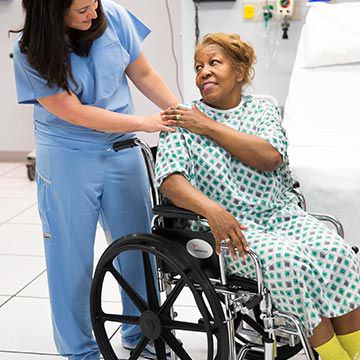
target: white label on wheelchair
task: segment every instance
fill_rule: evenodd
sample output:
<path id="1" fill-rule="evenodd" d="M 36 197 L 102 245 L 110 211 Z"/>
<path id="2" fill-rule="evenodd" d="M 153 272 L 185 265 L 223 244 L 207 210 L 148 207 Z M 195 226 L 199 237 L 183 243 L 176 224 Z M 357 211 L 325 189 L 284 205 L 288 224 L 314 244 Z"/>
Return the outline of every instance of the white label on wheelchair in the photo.
<path id="1" fill-rule="evenodd" d="M 212 256 L 214 251 L 211 245 L 205 241 L 201 239 L 197 239 L 195 238 L 190 240 L 189 240 L 186 245 L 186 250 L 193 256 L 200 259 L 206 259 Z"/>

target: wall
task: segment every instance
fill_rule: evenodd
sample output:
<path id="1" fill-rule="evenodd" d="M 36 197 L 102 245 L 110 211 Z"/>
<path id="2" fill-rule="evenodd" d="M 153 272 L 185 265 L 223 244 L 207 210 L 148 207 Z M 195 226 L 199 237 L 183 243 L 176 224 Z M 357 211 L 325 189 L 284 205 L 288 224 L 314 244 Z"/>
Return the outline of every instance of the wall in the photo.
<path id="1" fill-rule="evenodd" d="M 20 160 L 25 158 L 27 152 L 33 148 L 32 106 L 17 105 L 12 61 L 8 55 L 12 51 L 15 35 L 8 38 L 7 29 L 21 27 L 22 21 L 21 0 L 0 0 L 0 110 L 0 160 Z M 153 30 L 150 36 L 145 40 L 144 49 L 150 61 L 156 69 L 166 80 L 172 90 L 178 95 L 176 70 L 175 61 L 172 55 L 172 48 L 170 24 L 165 0 L 157 0 L 147 1 L 115 0 L 130 10 Z M 172 17 L 175 37 L 174 42 L 174 48 L 180 67 L 182 62 L 181 55 L 180 26 L 181 3 L 176 0 L 168 0 L 169 9 Z M 132 88 L 138 114 L 154 113 L 160 110 L 144 98 L 137 89 Z M 140 134 L 152 145 L 156 144 L 157 134 Z M 178 77 L 181 84 L 181 67 Z"/>
<path id="2" fill-rule="evenodd" d="M 18 106 L 16 100 L 15 84 L 14 79 L 12 59 L 9 58 L 9 53 L 11 53 L 13 48 L 14 34 L 9 39 L 8 34 L 8 29 L 15 29 L 21 25 L 21 0 L 4 0 L 0 2 L 0 110 L 0 160 L 10 160 L 24 157 L 26 152 L 30 151 L 33 147 L 32 106 Z"/>
<path id="3" fill-rule="evenodd" d="M 193 0 L 141 0 L 137 1 L 129 0 L 116 0 L 132 11 L 152 29 L 152 34 L 145 40 L 144 49 L 150 61 L 166 80 L 170 87 L 180 99 L 178 84 L 182 88 L 185 101 L 189 101 L 198 97 L 198 92 L 194 85 L 193 54 L 195 39 L 194 21 L 195 13 Z M 268 69 L 265 65 L 266 40 L 259 35 L 259 22 L 245 22 L 242 17 L 243 0 L 238 0 L 234 2 L 225 2 L 201 3 L 199 14 L 201 35 L 214 31 L 236 32 L 253 44 L 257 53 L 258 61 L 255 68 L 256 72 L 253 88 L 248 89 L 251 92 L 275 95 L 281 105 L 284 105 L 288 89 L 288 85 L 297 47 L 303 20 L 291 22 L 288 40 L 281 40 L 280 24 L 277 24 L 279 44 L 275 61 Z M 7 30 L 21 24 L 21 15 L 20 0 L 0 0 L 0 143 L 0 160 L 14 152 L 25 152 L 31 150 L 33 146 L 32 111 L 31 106 L 20 106 L 16 104 L 12 65 L 12 60 L 7 56 L 12 49 L 13 38 L 7 38 Z M 142 114 L 155 112 L 159 110 L 143 97 L 137 90 L 133 89 L 137 113 Z M 157 134 L 140 134 L 153 146 L 157 140 Z M 174 47 L 171 41 L 171 29 L 166 4 L 168 4 L 172 21 L 172 27 L 174 35 Z M 173 48 L 180 67 L 178 75 L 172 48 Z M 301 6 L 303 17 L 306 13 L 306 6 Z"/>
<path id="4" fill-rule="evenodd" d="M 279 41 L 279 45 L 277 49 L 277 57 L 268 69 L 265 65 L 265 59 L 266 43 L 264 38 L 260 34 L 263 30 L 261 27 L 261 22 L 250 22 L 243 19 L 242 8 L 243 10 L 243 0 L 238 0 L 235 2 L 226 2 L 200 3 L 199 10 L 199 19 L 201 36 L 213 32 L 232 32 L 239 33 L 241 37 L 251 43 L 255 49 L 257 56 L 257 63 L 255 67 L 255 78 L 253 84 L 253 88 L 248 89 L 249 92 L 261 94 L 270 94 L 276 97 L 281 105 L 284 105 L 288 89 L 288 85 L 292 68 L 295 58 L 296 50 L 304 17 L 304 15 L 301 20 L 291 21 L 288 40 L 281 40 L 282 34 L 279 23 L 274 24 L 278 32 L 276 37 Z M 183 57 L 184 91 L 186 102 L 200 95 L 194 85 L 193 54 L 195 39 L 195 30 L 194 19 L 195 15 L 194 4 L 192 0 L 182 0 Z M 303 15 L 306 13 L 306 8 L 301 3 L 300 10 Z"/>
<path id="5" fill-rule="evenodd" d="M 178 87 L 183 88 L 182 80 L 183 76 L 182 71 L 182 44 L 180 35 L 181 29 L 181 17 L 182 9 L 180 0 L 143 0 L 139 1 L 129 0 L 115 0 L 131 11 L 153 31 L 144 42 L 144 50 L 150 62 L 166 81 L 168 85 L 178 98 L 181 98 Z M 149 101 L 133 86 L 132 87 L 137 114 L 151 114 L 160 110 Z M 158 134 L 150 134 L 140 133 L 139 137 L 145 140 L 152 146 L 157 144 Z M 170 20 L 167 8 L 167 4 L 170 14 Z M 173 48 L 176 58 L 175 60 L 173 53 Z M 178 64 L 178 75 L 177 70 L 176 61 Z M 173 34 L 173 43 L 172 40 L 171 31 Z"/>

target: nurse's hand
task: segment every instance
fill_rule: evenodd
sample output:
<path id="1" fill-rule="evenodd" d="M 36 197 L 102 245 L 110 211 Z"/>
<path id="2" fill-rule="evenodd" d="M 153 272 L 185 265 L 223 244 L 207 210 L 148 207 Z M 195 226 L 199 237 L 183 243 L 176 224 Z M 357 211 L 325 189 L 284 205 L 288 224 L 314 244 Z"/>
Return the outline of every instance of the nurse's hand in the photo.
<path id="1" fill-rule="evenodd" d="M 167 120 L 162 118 L 159 113 L 158 113 L 148 116 L 144 116 L 140 118 L 141 126 L 140 124 L 141 129 L 139 130 L 144 131 L 149 133 L 161 131 L 166 131 L 173 132 L 177 130 L 172 127 L 171 126 L 171 122 Z"/>

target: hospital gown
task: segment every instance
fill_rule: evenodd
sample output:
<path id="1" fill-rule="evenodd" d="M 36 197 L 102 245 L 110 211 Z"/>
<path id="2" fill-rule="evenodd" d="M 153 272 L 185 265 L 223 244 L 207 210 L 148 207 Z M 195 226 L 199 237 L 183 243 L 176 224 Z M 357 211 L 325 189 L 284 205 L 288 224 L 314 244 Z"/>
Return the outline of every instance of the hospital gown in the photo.
<path id="1" fill-rule="evenodd" d="M 221 205 L 235 216 L 240 222 L 249 227 L 244 232 L 250 247 L 260 255 L 266 285 L 277 308 L 295 314 L 303 324 L 307 335 L 311 335 L 321 320 L 320 316 L 328 318 L 340 316 L 349 312 L 360 306 L 360 268 L 354 252 L 342 238 L 298 207 L 295 195 L 291 192 L 292 182 L 287 155 L 287 140 L 277 109 L 266 100 L 246 95 L 236 108 L 224 111 L 212 108 L 200 101 L 193 102 L 199 109 L 209 117 L 238 131 L 258 136 L 269 142 L 283 156 L 283 164 L 279 169 L 269 172 L 260 171 L 245 165 L 206 136 L 195 134 L 180 127 L 173 133 L 165 132 L 160 135 L 156 167 L 156 178 L 158 188 L 167 176 L 173 173 L 180 173 L 196 188 Z M 250 260 L 233 260 L 229 253 L 225 255 L 227 272 L 241 276 L 255 277 L 254 268 Z M 195 231 L 209 231 L 200 223 L 192 223 L 191 228 Z"/>

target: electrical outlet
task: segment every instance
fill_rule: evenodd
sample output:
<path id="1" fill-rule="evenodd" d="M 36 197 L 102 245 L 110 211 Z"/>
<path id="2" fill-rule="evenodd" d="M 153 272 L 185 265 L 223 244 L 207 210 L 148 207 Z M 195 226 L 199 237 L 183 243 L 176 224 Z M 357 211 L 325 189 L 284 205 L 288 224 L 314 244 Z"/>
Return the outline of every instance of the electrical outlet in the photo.
<path id="1" fill-rule="evenodd" d="M 289 17 L 289 18 L 293 16 L 294 8 L 294 4 L 295 0 L 277 0 L 277 5 L 276 7 L 277 11 L 277 15 L 280 17 L 285 17 L 285 16 Z"/>

